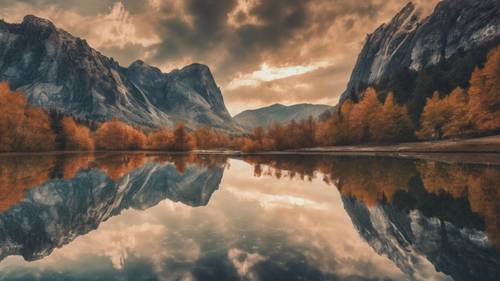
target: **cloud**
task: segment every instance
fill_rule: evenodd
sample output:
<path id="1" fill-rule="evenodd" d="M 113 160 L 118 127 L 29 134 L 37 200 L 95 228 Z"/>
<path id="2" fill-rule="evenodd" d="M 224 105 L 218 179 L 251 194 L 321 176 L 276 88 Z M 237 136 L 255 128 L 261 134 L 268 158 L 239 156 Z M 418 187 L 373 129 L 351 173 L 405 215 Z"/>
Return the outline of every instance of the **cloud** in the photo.
<path id="1" fill-rule="evenodd" d="M 228 84 L 227 89 L 232 90 L 244 86 L 255 86 L 259 85 L 263 82 L 276 80 L 298 75 L 306 73 L 320 68 L 322 64 L 304 65 L 293 66 L 279 67 L 270 67 L 265 63 L 260 66 L 260 69 L 251 73 L 243 75 L 239 75 Z"/>
<path id="2" fill-rule="evenodd" d="M 210 66 L 232 112 L 241 105 L 244 98 L 251 96 L 251 102 L 245 104 L 249 108 L 271 100 L 284 102 L 303 101 L 320 101 L 334 104 L 344 89 L 355 61 L 367 34 L 383 23 L 388 21 L 406 4 L 408 0 L 280 0 L 154 0 L 142 1 L 92 0 L 88 1 L 66 0 L 6 0 L 0 3 L 0 16 L 10 21 L 19 21 L 26 14 L 34 14 L 51 19 L 57 25 L 76 35 L 86 38 L 91 45 L 107 55 L 115 58 L 125 65 L 138 58 L 167 71 L 192 62 L 204 63 Z M 430 12 L 439 0 L 415 0 L 424 15 Z M 320 65 L 326 61 L 328 65 Z"/>
<path id="3" fill-rule="evenodd" d="M 237 271 L 239 275 L 242 279 L 248 278 L 250 280 L 258 280 L 257 276 L 251 271 L 252 267 L 256 264 L 265 260 L 265 258 L 257 253 L 249 253 L 239 249 L 235 248 L 228 249 L 228 258 L 231 262 Z"/>

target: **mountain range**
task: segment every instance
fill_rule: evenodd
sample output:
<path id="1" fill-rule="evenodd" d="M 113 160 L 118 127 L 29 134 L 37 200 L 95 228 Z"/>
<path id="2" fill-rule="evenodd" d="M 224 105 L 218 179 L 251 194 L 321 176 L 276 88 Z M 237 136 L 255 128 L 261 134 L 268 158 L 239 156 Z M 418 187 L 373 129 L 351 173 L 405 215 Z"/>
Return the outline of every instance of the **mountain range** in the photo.
<path id="1" fill-rule="evenodd" d="M 200 64 L 193 64 L 169 73 L 163 73 L 157 68 L 138 60 L 134 62 L 128 67 L 122 67 L 114 60 L 103 55 L 89 46 L 86 41 L 76 37 L 57 27 L 50 21 L 28 14 L 20 24 L 10 24 L 0 20 L 0 80 L 8 81 L 13 88 L 26 94 L 29 103 L 82 119 L 100 121 L 115 118 L 140 127 L 155 128 L 174 125 L 178 122 L 183 122 L 189 128 L 207 125 L 226 131 L 241 131 L 240 127 L 231 117 L 225 106 L 222 94 L 207 66 Z"/>
<path id="2" fill-rule="evenodd" d="M 293 120 L 298 121 L 306 119 L 310 116 L 316 118 L 327 111 L 331 111 L 335 108 L 327 105 L 309 104 L 299 104 L 288 106 L 280 104 L 273 104 L 273 105 L 252 110 L 246 110 L 234 116 L 234 119 L 242 126 L 247 129 L 252 129 L 256 127 L 261 127 L 265 128 L 274 123 L 284 124 Z"/>

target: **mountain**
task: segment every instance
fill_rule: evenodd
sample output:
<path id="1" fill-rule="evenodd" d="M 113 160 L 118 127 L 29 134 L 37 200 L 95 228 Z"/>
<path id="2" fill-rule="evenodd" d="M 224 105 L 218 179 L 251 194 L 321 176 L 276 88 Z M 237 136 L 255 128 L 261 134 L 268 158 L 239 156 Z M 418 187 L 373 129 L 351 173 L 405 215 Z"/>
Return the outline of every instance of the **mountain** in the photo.
<path id="1" fill-rule="evenodd" d="M 422 18 L 419 9 L 412 3 L 407 4 L 390 22 L 381 26 L 368 36 L 356 63 L 346 90 L 341 97 L 341 103 L 348 98 L 357 100 L 364 89 L 370 85 L 375 86 L 381 92 L 395 91 L 395 96 L 398 102 L 410 104 L 410 111 L 417 115 L 425 103 L 425 98 L 431 95 L 434 90 L 438 90 L 444 93 L 448 93 L 454 88 L 458 86 L 466 87 L 471 73 L 475 67 L 484 63 L 488 51 L 500 43 L 500 2 L 496 0 L 442 0 L 428 17 Z"/>
<path id="2" fill-rule="evenodd" d="M 97 168 L 82 170 L 71 179 L 58 179 L 50 180 L 37 187 L 30 190 L 22 201 L 6 211 L 0 214 L 0 260 L 11 255 L 21 255 L 25 260 L 32 261 L 48 256 L 54 249 L 69 243 L 78 237 L 98 228 L 101 223 L 129 208 L 141 210 L 147 209 L 166 199 L 195 207 L 206 205 L 214 191 L 218 189 L 224 170 L 222 165 L 216 165 L 208 167 L 202 167 L 195 165 L 188 165 L 183 172 L 179 172 L 176 166 L 171 163 L 163 163 L 150 162 L 124 175 L 117 180 L 113 180 L 103 171 Z"/>
<path id="3" fill-rule="evenodd" d="M 87 120 L 108 120 L 115 117 L 130 124 L 143 127 L 156 128 L 164 126 L 172 126 L 181 121 L 191 128 L 206 124 L 213 127 L 229 131 L 237 131 L 241 129 L 227 111 L 221 92 L 207 66 L 199 64 L 192 64 L 181 69 L 166 73 L 139 60 L 132 63 L 128 68 L 120 66 L 116 61 L 103 55 L 89 46 L 86 41 L 75 37 L 63 30 L 58 28 L 48 20 L 29 15 L 23 18 L 22 24 L 10 24 L 0 20 L 0 80 L 8 81 L 13 88 L 26 93 L 29 103 Z"/>
<path id="4" fill-rule="evenodd" d="M 306 119 L 310 116 L 316 118 L 327 111 L 333 110 L 333 107 L 326 105 L 304 104 L 299 104 L 288 106 L 280 104 L 275 104 L 273 105 L 253 110 L 246 110 L 234 116 L 234 119 L 245 128 L 250 129 L 257 127 L 267 127 L 273 123 L 287 123 L 293 120 L 299 121 L 300 120 Z"/>

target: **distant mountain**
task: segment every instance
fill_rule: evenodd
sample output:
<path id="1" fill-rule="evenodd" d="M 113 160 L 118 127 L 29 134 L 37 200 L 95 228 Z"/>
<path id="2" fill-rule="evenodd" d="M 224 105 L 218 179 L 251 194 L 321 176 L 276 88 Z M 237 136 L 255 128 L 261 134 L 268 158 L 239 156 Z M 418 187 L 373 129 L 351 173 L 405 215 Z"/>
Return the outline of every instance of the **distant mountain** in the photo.
<path id="1" fill-rule="evenodd" d="M 287 123 L 293 120 L 299 121 L 300 120 L 306 119 L 310 116 L 316 118 L 327 111 L 333 110 L 333 107 L 326 105 L 304 104 L 299 104 L 288 106 L 280 104 L 275 104 L 273 105 L 253 110 L 247 110 L 240 113 L 235 116 L 234 119 L 245 128 L 250 129 L 257 127 L 267 127 L 274 123 Z"/>
<path id="2" fill-rule="evenodd" d="M 471 73 L 475 67 L 484 63 L 488 51 L 500 43 L 500 0 L 443 0 L 436 7 L 432 14 L 425 18 L 421 17 L 419 10 L 411 3 L 407 4 L 389 23 L 383 25 L 367 36 L 365 44 L 358 58 L 346 90 L 341 97 L 341 103 L 348 98 L 356 100 L 367 86 L 374 86 L 381 92 L 395 91 L 395 98 L 401 103 L 409 104 L 411 113 L 416 117 L 425 103 L 425 98 L 431 95 L 434 90 L 438 90 L 444 93 L 448 93 L 454 88 L 458 86 L 466 87 Z"/>
<path id="3" fill-rule="evenodd" d="M 25 93 L 30 103 L 47 109 L 51 109 L 83 119 L 94 120 L 108 120 L 114 117 L 138 126 L 154 128 L 174 125 L 178 122 L 183 122 L 191 129 L 205 124 L 228 131 L 237 131 L 241 129 L 231 117 L 225 106 L 221 92 L 207 66 L 199 64 L 193 64 L 169 73 L 163 73 L 158 69 L 139 60 L 132 63 L 128 68 L 120 66 L 116 61 L 103 55 L 89 46 L 86 41 L 75 37 L 56 26 L 48 20 L 29 15 L 19 24 L 10 24 L 0 20 L 0 80 L 7 80 L 12 87 Z"/>

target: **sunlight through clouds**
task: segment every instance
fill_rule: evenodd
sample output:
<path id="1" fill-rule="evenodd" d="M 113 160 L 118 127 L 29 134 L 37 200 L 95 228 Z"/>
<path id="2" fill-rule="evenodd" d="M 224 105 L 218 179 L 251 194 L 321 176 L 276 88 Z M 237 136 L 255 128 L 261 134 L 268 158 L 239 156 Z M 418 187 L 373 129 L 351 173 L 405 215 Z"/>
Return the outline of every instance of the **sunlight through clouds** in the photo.
<path id="1" fill-rule="evenodd" d="M 245 86 L 256 86 L 263 82 L 271 81 L 285 78 L 306 73 L 327 66 L 327 62 L 321 62 L 316 64 L 310 65 L 304 65 L 281 67 L 274 67 L 270 66 L 266 63 L 261 65 L 259 70 L 253 72 L 248 74 L 240 75 L 235 79 L 230 82 L 227 88 L 231 90 L 237 89 L 238 87 Z"/>

